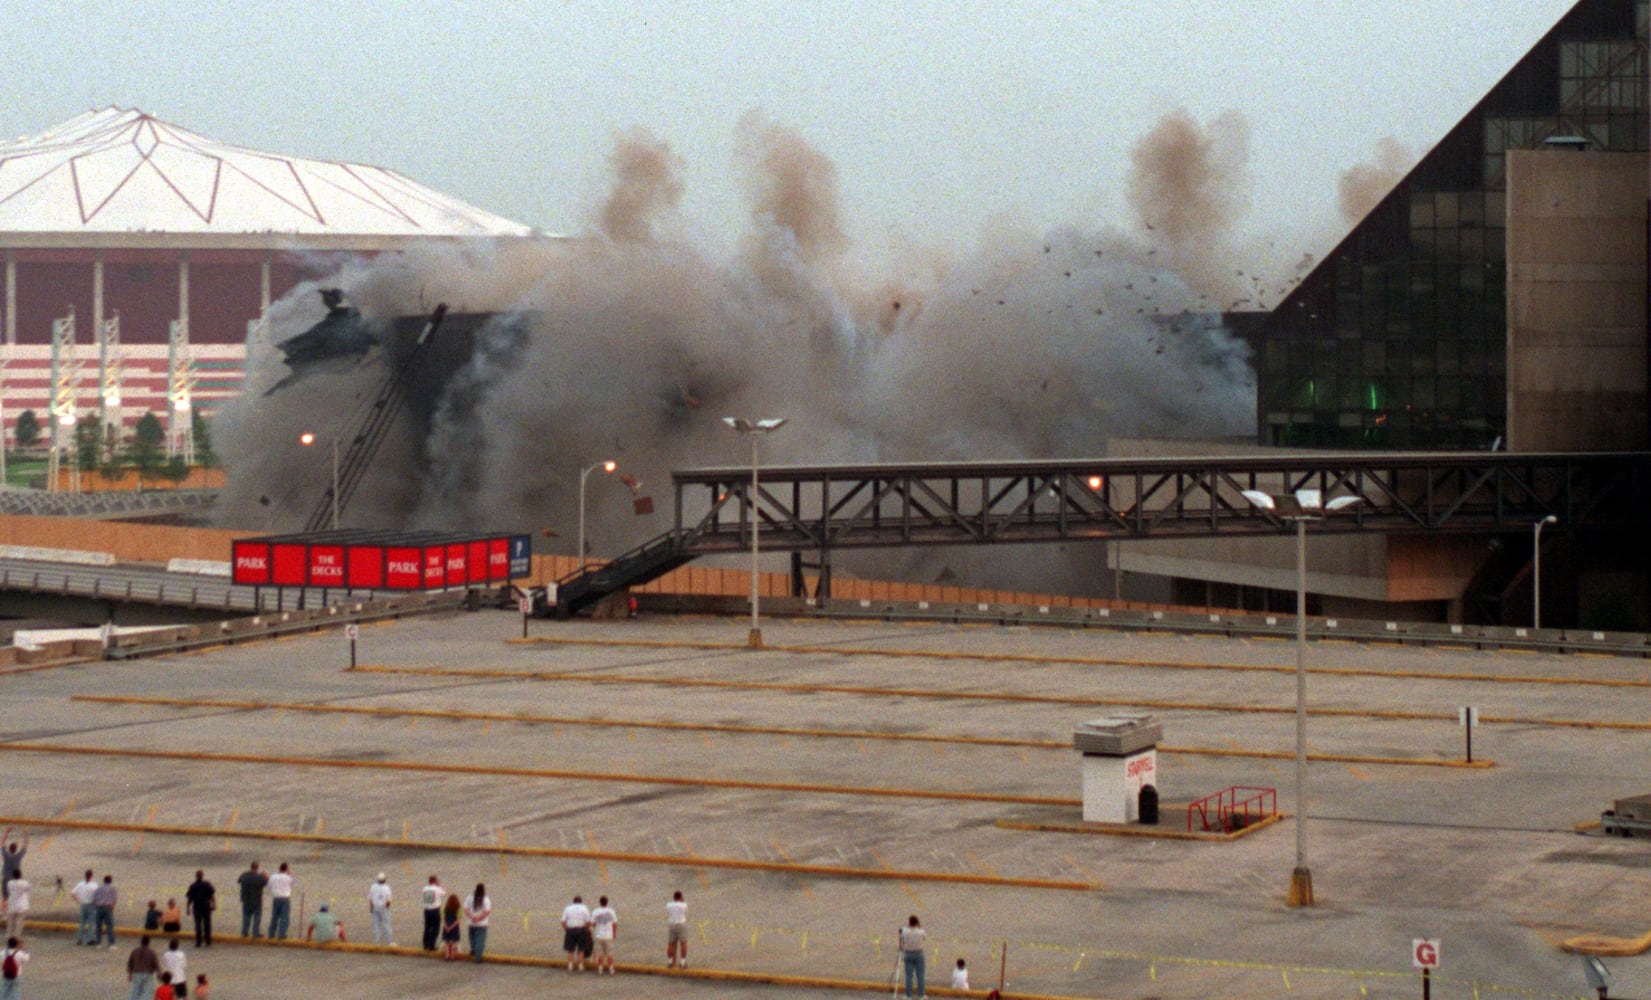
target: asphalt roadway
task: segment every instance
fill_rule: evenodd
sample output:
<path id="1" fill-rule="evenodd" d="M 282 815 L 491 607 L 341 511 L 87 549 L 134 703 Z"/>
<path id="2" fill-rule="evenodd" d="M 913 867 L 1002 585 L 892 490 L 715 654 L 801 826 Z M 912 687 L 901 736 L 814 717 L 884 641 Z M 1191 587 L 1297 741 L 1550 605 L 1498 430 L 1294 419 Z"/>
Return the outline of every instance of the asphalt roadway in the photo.
<path id="1" fill-rule="evenodd" d="M 1586 992 L 1580 960 L 1559 945 L 1583 932 L 1636 938 L 1651 926 L 1651 842 L 1578 833 L 1617 797 L 1651 793 L 1651 662 L 1317 642 L 1310 651 L 1308 856 L 1319 905 L 1285 907 L 1295 848 L 1293 646 L 1286 642 L 995 627 L 766 621 L 766 649 L 746 649 L 744 621 L 701 618 L 532 623 L 528 642 L 514 613 L 455 612 L 362 628 L 353 672 L 343 630 L 165 658 L 72 664 L 0 674 L 0 814 L 31 831 L 24 871 L 34 884 L 32 921 L 71 921 L 67 891 L 86 866 L 117 877 L 122 928 L 138 924 L 145 901 L 180 896 L 198 867 L 219 886 L 218 945 L 190 953 L 189 970 L 212 975 L 216 1000 L 238 997 L 819 997 L 888 992 L 896 927 L 916 913 L 929 931 L 929 983 L 943 985 L 956 958 L 967 957 L 978 996 L 1006 966 L 1008 995 L 1105 998 L 1416 997 L 1422 986 L 1410 960 L 1413 938 L 1442 942 L 1434 997 L 1578 997 Z M 1163 824 L 1132 837 L 1080 831 L 1080 760 L 1068 746 L 1074 724 L 1134 704 L 1160 716 Z M 377 870 L 389 873 L 399 952 L 239 944 L 234 879 L 251 860 L 294 867 L 300 931 L 323 900 L 343 914 L 352 942 L 369 940 L 365 892 Z M 446 964 L 418 955 L 417 890 L 432 872 L 460 891 L 484 880 L 496 905 L 488 953 L 539 964 Z M 76 947 L 66 931 L 31 930 L 24 996 L 60 1000 L 123 996 L 125 952 Z M 620 916 L 618 977 L 557 969 L 560 911 L 574 894 L 611 896 Z M 1283 820 L 1233 839 L 1185 839 L 1186 803 L 1233 786 L 1276 787 Z M 664 974 L 664 903 L 678 889 L 690 902 L 690 973 Z M 1651 955 L 1610 959 L 1614 996 L 1651 997 Z M 1481 712 L 1468 768 L 1457 707 Z"/>

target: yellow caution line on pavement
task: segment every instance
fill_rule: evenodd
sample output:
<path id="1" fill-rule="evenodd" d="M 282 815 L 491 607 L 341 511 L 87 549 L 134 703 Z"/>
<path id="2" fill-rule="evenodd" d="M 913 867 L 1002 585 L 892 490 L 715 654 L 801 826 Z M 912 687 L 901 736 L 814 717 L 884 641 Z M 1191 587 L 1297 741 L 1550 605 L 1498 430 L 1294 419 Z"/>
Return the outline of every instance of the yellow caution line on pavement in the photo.
<path id="1" fill-rule="evenodd" d="M 0 742 L 0 751 L 182 761 L 396 771 L 662 785 L 701 788 L 769 791 L 873 797 L 939 800 L 1021 805 L 1069 806 L 1081 805 L 1081 799 L 1052 796 L 1030 796 L 868 786 L 845 786 L 797 782 L 769 782 L 744 780 L 476 765 L 243 754 L 197 751 L 173 751 L 36 743 Z"/>
<path id="2" fill-rule="evenodd" d="M 810 875 L 825 878 L 893 880 L 1082 892 L 1098 891 L 1098 886 L 1084 882 L 914 870 L 865 869 L 811 864 L 697 856 L 691 858 L 626 852 L 582 850 L 495 843 L 462 843 L 431 841 L 409 841 L 385 837 L 351 836 L 259 830 L 241 827 L 228 832 L 237 839 L 434 852 L 523 856 L 691 868 L 714 868 Z M 143 833 L 158 836 L 203 837 L 216 839 L 227 834 L 223 828 L 92 820 L 74 820 L 27 816 L 0 816 L 0 824 L 39 830 L 84 830 Z"/>
<path id="3" fill-rule="evenodd" d="M 169 698 L 138 696 L 73 695 L 71 701 L 106 704 L 188 708 L 213 708 L 243 711 L 285 711 L 385 717 L 431 718 L 464 721 L 487 721 L 635 729 L 895 741 L 1072 751 L 1072 741 L 999 738 L 933 734 L 744 725 L 717 723 L 693 723 L 615 718 L 600 718 L 371 706 L 214 699 Z M 1491 761 L 1480 761 L 1309 753 L 1309 761 L 1401 766 L 1488 768 L 1494 766 Z M 1268 751 L 1213 748 L 1159 746 L 1158 753 L 1242 758 L 1293 759 L 1294 751 Z"/>
<path id="4" fill-rule="evenodd" d="M 1072 656 L 895 649 L 840 646 L 764 645 L 762 651 L 798 654 L 989 662 L 993 663 L 1060 664 L 1161 669 L 1211 670 L 1235 672 L 1296 673 L 1294 665 Z M 1631 688 L 1651 688 L 1651 680 L 1561 676 L 1515 675 L 1343 667 L 1307 667 L 1308 674 L 1335 676 L 1501 683 L 1597 686 Z M 524 639 L 508 639 L 507 644 L 549 644 L 740 652 L 749 652 L 747 644 L 626 639 L 601 639 L 541 636 Z"/>
<path id="5" fill-rule="evenodd" d="M 846 685 L 767 682 L 554 671 L 465 670 L 453 668 L 364 665 L 355 668 L 357 672 L 397 675 L 624 685 L 628 684 L 730 690 L 753 690 L 792 693 L 834 693 L 872 696 L 1106 707 L 1130 707 L 1225 713 L 1295 715 L 1294 706 L 1272 706 L 1014 693 L 877 687 Z M 1308 709 L 1309 716 L 1403 721 L 1456 722 L 1456 713 L 1397 710 L 1317 707 Z M 1504 724 L 1651 731 L 1651 721 L 1572 720 L 1480 714 L 1479 724 Z"/>

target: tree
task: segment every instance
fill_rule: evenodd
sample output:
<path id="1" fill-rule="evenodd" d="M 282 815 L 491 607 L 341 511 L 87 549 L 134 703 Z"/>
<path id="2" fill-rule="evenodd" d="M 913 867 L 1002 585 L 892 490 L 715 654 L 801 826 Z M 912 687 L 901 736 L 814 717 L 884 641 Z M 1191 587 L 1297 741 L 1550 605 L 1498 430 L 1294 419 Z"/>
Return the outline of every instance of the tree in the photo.
<path id="1" fill-rule="evenodd" d="M 131 450 L 131 462 L 138 470 L 140 478 L 155 478 L 164 460 L 161 448 L 165 438 L 164 429 L 158 417 L 152 412 L 147 412 L 139 419 L 134 428 L 134 440 Z"/>
<path id="2" fill-rule="evenodd" d="M 164 462 L 159 471 L 160 476 L 176 485 L 188 477 L 190 469 L 182 455 L 176 455 Z"/>
<path id="3" fill-rule="evenodd" d="M 200 410 L 195 408 L 191 415 L 193 440 L 197 464 L 206 468 L 216 467 L 218 458 L 212 448 L 210 426 Z"/>
<path id="4" fill-rule="evenodd" d="M 38 417 L 34 411 L 31 409 L 22 411 L 18 416 L 15 429 L 15 435 L 16 443 L 19 448 L 30 448 L 39 443 L 42 429 Z"/>
<path id="5" fill-rule="evenodd" d="M 73 442 L 75 453 L 75 462 L 81 471 L 89 471 L 97 468 L 101 454 L 101 443 L 102 433 L 100 425 L 94 420 L 84 420 L 75 424 L 73 435 Z"/>

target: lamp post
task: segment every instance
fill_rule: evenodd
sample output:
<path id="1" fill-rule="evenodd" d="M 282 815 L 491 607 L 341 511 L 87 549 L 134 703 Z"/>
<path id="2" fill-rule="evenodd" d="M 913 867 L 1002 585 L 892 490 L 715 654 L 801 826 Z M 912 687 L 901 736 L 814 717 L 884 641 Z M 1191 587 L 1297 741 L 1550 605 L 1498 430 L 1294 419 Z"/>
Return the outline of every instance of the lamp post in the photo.
<path id="1" fill-rule="evenodd" d="M 335 436 L 331 441 L 331 485 L 330 489 L 331 511 L 331 527 L 334 531 L 338 530 L 339 522 L 338 444 L 338 440 Z M 300 443 L 306 447 L 312 446 L 318 438 L 313 432 L 305 432 L 300 437 Z"/>
<path id="2" fill-rule="evenodd" d="M 1292 493 L 1276 495 L 1254 490 L 1243 490 L 1243 495 L 1255 508 L 1274 513 L 1282 520 L 1294 522 L 1296 527 L 1296 568 L 1297 572 L 1295 794 L 1297 813 L 1295 866 L 1292 872 L 1287 902 L 1289 906 L 1311 906 L 1315 903 L 1306 845 L 1307 806 L 1306 801 L 1306 566 L 1305 543 L 1307 522 L 1360 503 L 1362 498 L 1346 496 L 1323 502 L 1321 491 L 1313 489 L 1298 489 Z"/>
<path id="3" fill-rule="evenodd" d="M 748 502 L 750 513 L 751 541 L 751 620 L 748 642 L 749 648 L 761 648 L 763 644 L 759 622 L 759 587 L 758 582 L 759 538 L 758 492 L 759 482 L 759 441 L 761 435 L 777 431 L 788 421 L 784 418 L 771 418 L 752 421 L 744 418 L 724 417 L 724 423 L 739 433 L 750 437 L 752 445 L 752 471 L 751 490 Z"/>
<path id="4" fill-rule="evenodd" d="M 586 508 L 586 484 L 589 474 L 599 468 L 605 473 L 612 473 L 617 467 L 616 462 L 608 460 L 592 464 L 581 471 L 579 482 L 578 558 L 580 571 L 584 571 L 586 564 L 586 544 L 585 540 Z"/>
<path id="5" fill-rule="evenodd" d="M 1541 533 L 1544 526 L 1557 523 L 1557 517 L 1551 514 L 1533 523 L 1533 629 L 1541 629 L 1541 580 L 1540 576 L 1541 546 Z"/>

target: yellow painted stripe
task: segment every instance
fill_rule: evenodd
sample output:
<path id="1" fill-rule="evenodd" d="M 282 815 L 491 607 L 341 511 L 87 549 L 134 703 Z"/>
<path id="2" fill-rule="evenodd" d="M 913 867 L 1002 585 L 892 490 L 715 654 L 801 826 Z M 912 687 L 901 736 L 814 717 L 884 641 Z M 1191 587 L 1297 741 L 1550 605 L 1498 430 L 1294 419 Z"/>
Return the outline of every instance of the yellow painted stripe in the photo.
<path id="1" fill-rule="evenodd" d="M 932 743 L 1072 751 L 1071 740 L 1042 740 L 913 733 L 657 721 L 626 718 L 600 718 L 350 705 L 351 706 L 242 700 L 171 698 L 133 696 L 74 695 L 71 702 L 187 708 L 213 708 L 246 711 L 283 711 L 383 717 L 439 718 L 449 720 L 484 721 L 697 732 Z M 1399 766 L 1488 768 L 1495 765 L 1489 760 L 1466 761 L 1447 759 L 1309 753 L 1309 760 Z M 1247 758 L 1293 758 L 1293 751 L 1266 751 L 1160 745 L 1158 753 Z"/>
<path id="2" fill-rule="evenodd" d="M 389 838 L 295 833 L 242 828 L 236 831 L 236 838 L 291 843 L 323 843 L 336 846 L 408 849 L 450 853 L 493 854 L 692 868 L 697 867 L 760 871 L 851 879 L 903 880 L 939 883 L 1086 892 L 1094 891 L 1097 887 L 1085 882 L 992 876 L 969 873 L 871 869 L 697 856 L 693 858 L 611 851 L 598 851 L 516 845 L 428 841 L 406 842 Z M 0 816 L 0 823 L 37 830 L 54 829 L 90 830 L 188 837 L 219 837 L 222 829 L 166 824 L 54 819 L 46 817 Z"/>

